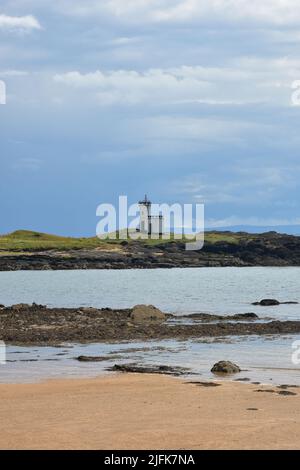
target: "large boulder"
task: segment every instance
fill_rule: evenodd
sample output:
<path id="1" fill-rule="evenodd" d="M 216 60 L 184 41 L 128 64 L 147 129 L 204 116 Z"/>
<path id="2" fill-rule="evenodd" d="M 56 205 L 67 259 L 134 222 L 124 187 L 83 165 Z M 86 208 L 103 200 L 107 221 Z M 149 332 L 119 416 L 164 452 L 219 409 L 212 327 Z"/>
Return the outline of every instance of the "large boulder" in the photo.
<path id="1" fill-rule="evenodd" d="M 237 373 L 241 371 L 238 365 L 235 364 L 229 361 L 221 361 L 217 363 L 212 367 L 211 372 L 215 373 L 232 374 Z"/>
<path id="2" fill-rule="evenodd" d="M 161 322 L 165 321 L 166 317 L 166 315 L 160 310 L 154 306 L 152 305 L 145 305 L 141 304 L 143 305 L 138 305 L 134 306 L 130 315 L 131 320 L 138 323 L 153 322 Z"/>

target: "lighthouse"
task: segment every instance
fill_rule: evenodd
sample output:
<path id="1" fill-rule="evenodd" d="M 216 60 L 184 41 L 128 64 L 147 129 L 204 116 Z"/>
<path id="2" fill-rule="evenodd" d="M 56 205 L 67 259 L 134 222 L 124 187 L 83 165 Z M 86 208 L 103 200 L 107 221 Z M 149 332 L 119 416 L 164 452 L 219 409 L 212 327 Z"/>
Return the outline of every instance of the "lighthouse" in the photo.
<path id="1" fill-rule="evenodd" d="M 150 226 L 151 210 L 151 201 L 148 200 L 147 196 L 146 194 L 144 200 L 140 201 L 139 200 L 140 218 L 140 232 L 144 234 L 148 234 L 151 233 L 150 230 Z"/>
<path id="2" fill-rule="evenodd" d="M 144 200 L 139 201 L 140 217 L 140 223 L 139 230 L 142 234 L 151 235 L 163 235 L 163 230 L 164 222 L 163 215 L 151 215 L 151 207 L 152 203 L 151 203 L 146 194 Z"/>

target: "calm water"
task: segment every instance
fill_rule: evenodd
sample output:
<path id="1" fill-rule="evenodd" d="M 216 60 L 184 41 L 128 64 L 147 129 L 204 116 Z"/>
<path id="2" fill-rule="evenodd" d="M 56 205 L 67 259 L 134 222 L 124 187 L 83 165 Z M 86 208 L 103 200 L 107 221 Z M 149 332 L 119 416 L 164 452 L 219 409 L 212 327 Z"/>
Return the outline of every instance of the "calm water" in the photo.
<path id="1" fill-rule="evenodd" d="M 206 312 L 223 314 L 253 312 L 264 318 L 289 319 L 300 319 L 300 305 L 286 305 L 265 308 L 251 306 L 252 302 L 268 297 L 284 301 L 300 301 L 300 268 L 196 268 L 190 269 L 125 270 L 53 271 L 0 272 L 0 303 L 7 305 L 22 302 L 28 303 L 35 302 L 50 306 L 71 307 L 86 306 L 124 308 L 140 303 L 153 304 L 165 311 L 176 313 Z M 292 345 L 295 340 L 300 340 L 298 336 L 272 337 L 220 338 L 218 342 L 206 341 L 168 341 L 122 344 L 67 345 L 62 348 L 23 348 L 7 346 L 7 365 L 0 365 L 0 382 L 32 381 L 52 377 L 96 376 L 105 371 L 106 367 L 115 363 L 136 362 L 143 364 L 170 364 L 187 367 L 202 378 L 212 378 L 210 370 L 215 362 L 225 359 L 238 363 L 244 371 L 234 378 L 247 377 L 251 380 L 267 383 L 288 383 L 300 385 L 300 367 L 293 364 L 291 358 L 293 352 Z M 108 359 L 100 363 L 80 363 L 73 358 L 81 354 L 90 355 L 107 355 Z M 117 351 L 119 356 L 116 360 L 108 357 Z M 137 350 L 130 353 L 129 348 Z"/>
<path id="2" fill-rule="evenodd" d="M 300 385 L 300 367 L 293 364 L 291 358 L 294 351 L 292 347 L 293 342 L 300 339 L 299 337 L 293 335 L 284 337 L 259 337 L 221 338 L 216 342 L 210 339 L 199 341 L 166 341 L 139 343 L 68 345 L 60 348 L 48 347 L 37 347 L 31 348 L 11 346 L 7 348 L 7 363 L 0 366 L 0 382 L 4 383 L 29 382 L 50 378 L 71 378 L 96 376 L 107 372 L 106 368 L 116 363 L 137 363 L 145 365 L 157 364 L 187 367 L 194 375 L 190 376 L 190 380 L 203 379 L 217 379 L 210 371 L 213 364 L 221 359 L 230 360 L 240 365 L 242 372 L 228 378 L 230 380 L 245 378 L 263 383 L 280 384 L 293 384 Z M 80 355 L 104 356 L 108 359 L 104 362 L 90 363 L 83 363 L 74 359 Z"/>
<path id="3" fill-rule="evenodd" d="M 86 306 L 124 308 L 141 303 L 152 304 L 168 312 L 177 313 L 206 312 L 223 314 L 253 312 L 265 317 L 271 316 L 280 319 L 300 319 L 300 305 L 284 305 L 277 307 L 255 307 L 250 304 L 263 298 L 276 298 L 281 301 L 300 301 L 300 268 L 186 268 L 188 269 L 124 270 L 33 271 L 0 272 L 0 303 L 7 305 L 21 302 L 30 303 L 34 302 L 45 304 L 49 306 L 70 307 Z"/>

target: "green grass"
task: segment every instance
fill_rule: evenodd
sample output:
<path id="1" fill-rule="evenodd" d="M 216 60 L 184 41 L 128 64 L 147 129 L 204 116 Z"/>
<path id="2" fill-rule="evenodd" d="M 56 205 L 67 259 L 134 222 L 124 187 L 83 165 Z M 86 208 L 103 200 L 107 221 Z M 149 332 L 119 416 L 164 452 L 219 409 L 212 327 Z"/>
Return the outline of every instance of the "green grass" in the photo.
<path id="1" fill-rule="evenodd" d="M 0 251 L 2 255 L 11 252 L 31 252 L 51 250 L 66 251 L 84 249 L 94 249 L 98 248 L 107 249 L 111 249 L 119 245 L 123 241 L 117 239 L 113 240 L 109 239 L 101 240 L 96 237 L 84 238 L 65 237 L 37 232 L 26 230 L 19 230 L 9 234 L 0 236 Z M 234 243 L 238 243 L 244 237 L 250 238 L 249 235 L 226 232 L 207 232 L 205 235 L 205 241 L 211 243 L 223 242 Z M 171 240 L 157 239 L 139 240 L 140 243 L 152 246 L 158 245 L 164 243 L 177 242 L 171 234 Z M 189 242 L 190 240 L 183 239 L 178 242 Z M 128 240 L 130 244 L 133 240 Z"/>
<path id="2" fill-rule="evenodd" d="M 213 244 L 219 242 L 224 242 L 237 244 L 242 238 L 245 238 L 241 235 L 236 233 L 228 232 L 206 232 L 205 237 L 205 241 Z"/>
<path id="3" fill-rule="evenodd" d="M 26 230 L 19 230 L 10 234 L 0 236 L 0 251 L 41 251 L 54 249 L 64 251 L 88 248 L 91 249 L 96 247 L 104 243 L 97 238 L 80 238 L 64 237 Z"/>

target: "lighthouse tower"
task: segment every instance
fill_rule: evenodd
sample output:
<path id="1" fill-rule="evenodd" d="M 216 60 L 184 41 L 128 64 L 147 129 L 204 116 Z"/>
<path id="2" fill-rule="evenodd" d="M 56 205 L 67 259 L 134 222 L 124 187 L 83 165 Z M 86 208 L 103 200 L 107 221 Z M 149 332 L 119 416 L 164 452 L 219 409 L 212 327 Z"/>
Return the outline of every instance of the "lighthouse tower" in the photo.
<path id="1" fill-rule="evenodd" d="M 151 207 L 152 203 L 148 199 L 146 194 L 144 200 L 140 201 L 139 200 L 140 218 L 140 223 L 139 230 L 142 234 L 151 235 L 155 238 L 161 236 L 164 231 L 164 218 L 162 214 L 156 215 L 151 215 Z"/>
<path id="2" fill-rule="evenodd" d="M 151 221 L 150 223 L 151 217 L 151 203 L 148 199 L 146 194 L 144 200 L 140 201 L 139 200 L 140 218 L 140 232 L 146 234 L 150 234 L 151 232 Z"/>

